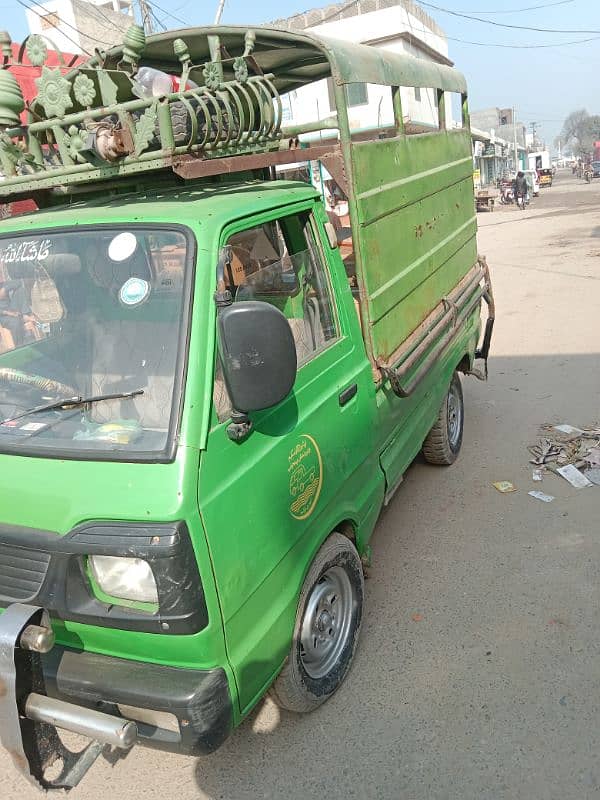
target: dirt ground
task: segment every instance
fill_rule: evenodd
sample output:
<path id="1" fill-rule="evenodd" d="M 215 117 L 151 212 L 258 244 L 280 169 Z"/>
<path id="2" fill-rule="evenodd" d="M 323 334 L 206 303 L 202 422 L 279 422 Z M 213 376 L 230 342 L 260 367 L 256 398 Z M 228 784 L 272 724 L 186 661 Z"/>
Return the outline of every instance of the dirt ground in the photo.
<path id="1" fill-rule="evenodd" d="M 347 798 L 583 800 L 600 797 L 600 623 L 599 606 L 600 538 L 600 487 L 577 490 L 555 475 L 533 484 L 526 445 L 536 442 L 539 424 L 550 422 L 583 426 L 600 423 L 600 315 L 600 181 L 587 185 L 564 172 L 525 212 L 503 207 L 479 214 L 479 246 L 492 268 L 498 315 L 488 384 L 465 378 L 466 424 L 462 455 L 452 468 L 435 468 L 417 460 L 377 526 L 361 641 L 352 674 L 337 695 L 316 712 L 303 718 L 279 711 L 267 700 L 212 757 L 196 760 L 137 749 L 113 765 L 101 759 L 71 796 L 72 800 L 103 800 L 107 795 L 125 800 L 211 800 Z M 40 796 L 15 775 L 7 755 L 0 753 L 0 796 L 8 800 L 31 800 Z M 519 491 L 502 495 L 491 486 L 495 480 L 511 480 Z M 537 488 L 556 497 L 546 505 L 526 493 Z"/>

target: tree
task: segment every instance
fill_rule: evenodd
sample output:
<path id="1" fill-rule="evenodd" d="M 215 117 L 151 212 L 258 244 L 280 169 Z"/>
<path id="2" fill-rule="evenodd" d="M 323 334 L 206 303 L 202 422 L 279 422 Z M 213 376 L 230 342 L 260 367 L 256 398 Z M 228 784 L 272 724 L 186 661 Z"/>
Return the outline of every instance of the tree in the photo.
<path id="1" fill-rule="evenodd" d="M 566 147 L 571 147 L 576 155 L 581 156 L 587 155 L 592 151 L 594 141 L 600 141 L 600 115 L 591 115 L 584 109 L 580 109 L 570 113 L 565 120 L 561 133 L 559 137 Z"/>

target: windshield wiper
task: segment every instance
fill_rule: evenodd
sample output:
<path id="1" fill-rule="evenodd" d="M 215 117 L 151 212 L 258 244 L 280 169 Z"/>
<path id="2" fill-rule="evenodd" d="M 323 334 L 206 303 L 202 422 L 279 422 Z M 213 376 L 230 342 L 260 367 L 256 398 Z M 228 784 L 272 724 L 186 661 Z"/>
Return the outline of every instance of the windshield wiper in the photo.
<path id="1" fill-rule="evenodd" d="M 4 424 L 16 421 L 32 414 L 58 409 L 75 407 L 106 400 L 123 399 L 132 398 L 143 394 L 144 390 L 142 388 L 132 391 L 98 395 L 86 397 L 82 396 L 77 396 L 62 398 L 56 400 L 27 410 L 17 415 L 4 420 L 0 424 Z"/>

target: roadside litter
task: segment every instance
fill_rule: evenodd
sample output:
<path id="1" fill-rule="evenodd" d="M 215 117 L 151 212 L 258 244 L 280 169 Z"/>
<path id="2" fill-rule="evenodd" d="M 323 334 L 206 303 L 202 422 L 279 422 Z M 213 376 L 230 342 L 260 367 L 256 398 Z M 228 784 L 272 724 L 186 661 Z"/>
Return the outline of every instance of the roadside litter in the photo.
<path id="1" fill-rule="evenodd" d="M 552 472 L 569 482 L 574 488 L 579 489 L 600 484 L 600 428 L 580 428 L 570 424 L 564 423 L 557 425 L 546 424 L 541 426 L 542 436 L 537 443 L 528 447 L 531 457 L 529 463 L 533 465 L 532 480 L 542 481 L 544 471 Z M 541 492 L 529 492 L 529 494 L 540 499 Z"/>
<path id="2" fill-rule="evenodd" d="M 492 484 L 499 492 L 504 493 L 509 493 L 517 491 L 517 488 L 511 482 L 507 481 L 499 481 Z"/>
<path id="3" fill-rule="evenodd" d="M 600 485 L 600 427 L 582 428 L 566 423 L 555 425 L 543 424 L 540 429 L 543 434 L 536 444 L 529 445 L 527 449 L 531 456 L 529 463 L 533 466 L 531 479 L 535 482 L 542 482 L 546 472 L 553 473 L 567 481 L 571 486 L 577 489 Z M 504 494 L 516 492 L 517 488 L 511 481 L 504 480 L 491 483 L 497 491 Z M 556 497 L 533 489 L 527 493 L 532 497 L 546 503 L 552 502 Z"/>
<path id="4" fill-rule="evenodd" d="M 554 496 L 546 494 L 540 491 L 533 490 L 528 492 L 529 495 L 539 500 L 547 503 L 551 502 L 555 499 Z"/>
<path id="5" fill-rule="evenodd" d="M 570 483 L 576 489 L 588 487 L 593 485 L 592 483 L 581 471 L 571 464 L 557 468 L 557 472 Z"/>
<path id="6" fill-rule="evenodd" d="M 600 468 L 593 468 L 586 471 L 586 476 L 590 481 L 596 485 L 600 485 Z"/>

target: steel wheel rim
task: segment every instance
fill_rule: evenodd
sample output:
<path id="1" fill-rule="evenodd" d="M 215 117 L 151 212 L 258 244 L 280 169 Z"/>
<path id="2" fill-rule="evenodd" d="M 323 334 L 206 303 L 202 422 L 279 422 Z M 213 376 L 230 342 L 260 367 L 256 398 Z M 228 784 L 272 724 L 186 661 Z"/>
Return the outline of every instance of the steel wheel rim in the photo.
<path id="1" fill-rule="evenodd" d="M 351 635 L 353 616 L 356 602 L 350 578 L 345 570 L 335 565 L 325 572 L 313 588 L 306 603 L 300 631 L 300 659 L 307 674 L 314 679 L 320 679 L 329 673 L 337 663 Z"/>
<path id="2" fill-rule="evenodd" d="M 447 403 L 447 415 L 448 437 L 451 448 L 456 448 L 460 437 L 462 422 L 462 407 L 456 386 L 453 381 L 448 394 Z"/>

